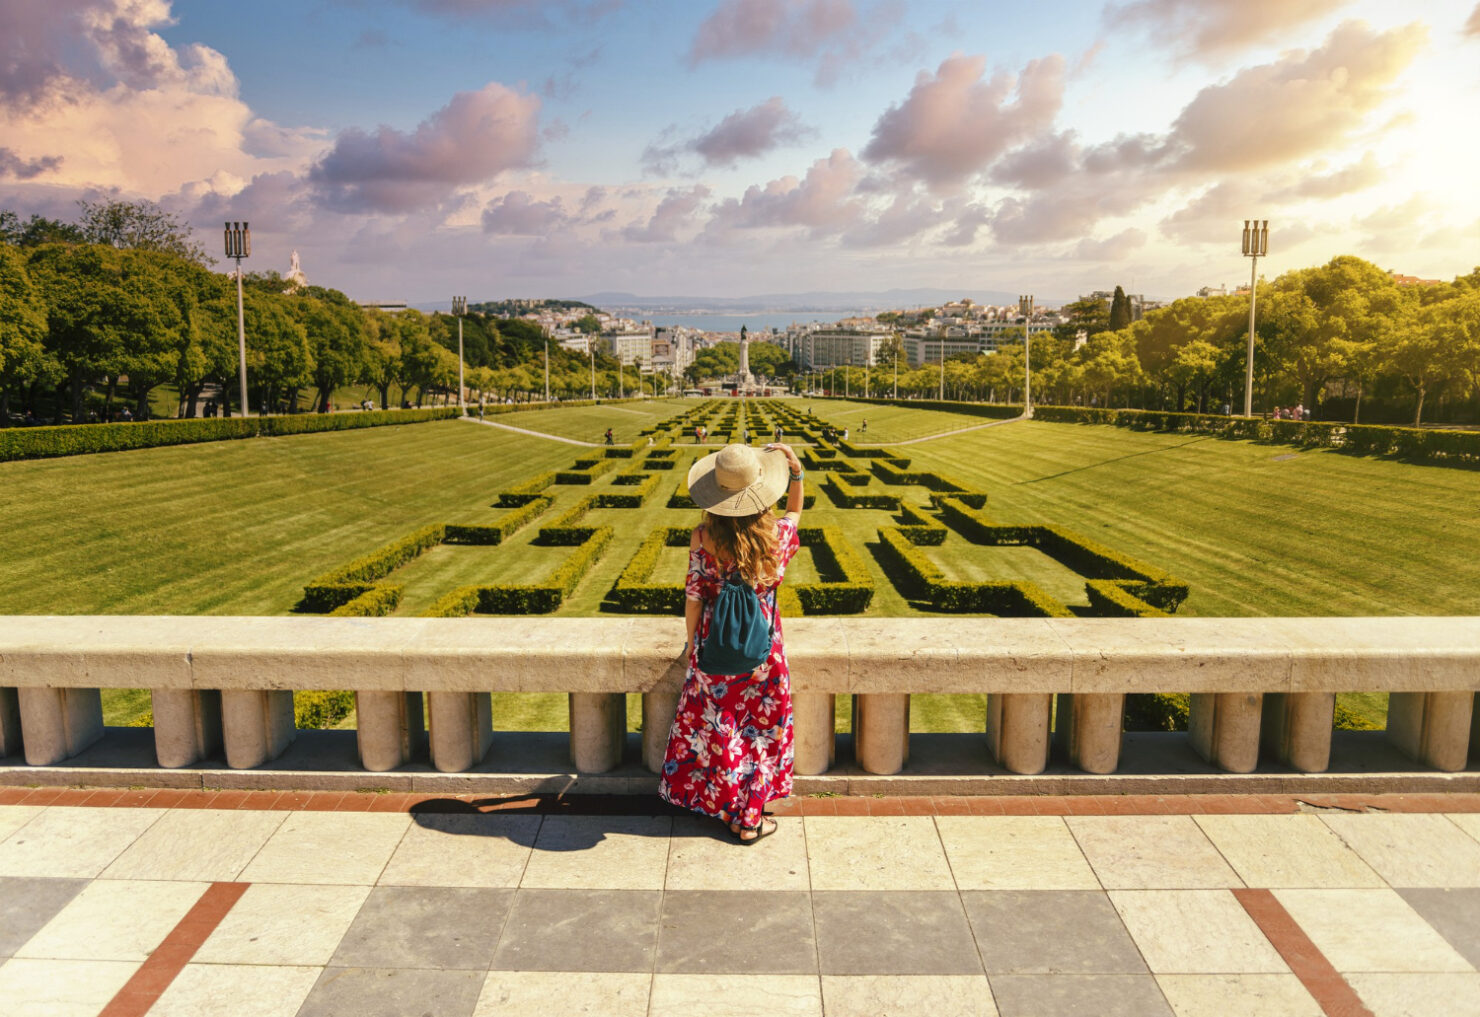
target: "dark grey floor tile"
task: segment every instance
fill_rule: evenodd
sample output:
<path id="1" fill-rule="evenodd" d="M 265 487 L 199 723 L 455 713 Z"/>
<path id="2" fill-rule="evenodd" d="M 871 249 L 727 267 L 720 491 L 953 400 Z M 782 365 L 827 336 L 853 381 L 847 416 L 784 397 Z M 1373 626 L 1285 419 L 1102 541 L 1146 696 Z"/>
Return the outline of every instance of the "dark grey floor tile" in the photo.
<path id="1" fill-rule="evenodd" d="M 814 939 L 811 899 L 807 892 L 693 891 L 670 891 L 664 894 L 657 951 L 656 970 L 663 973 L 808 974 L 817 973 L 817 953 Z"/>
<path id="2" fill-rule="evenodd" d="M 988 975 L 1000 1017 L 1176 1017 L 1153 977 L 1146 975 Z"/>
<path id="3" fill-rule="evenodd" d="M 368 968 L 422 968 L 487 970 L 499 940 L 515 891 L 510 889 L 375 886 L 340 943 L 330 965 L 339 967 Z"/>
<path id="4" fill-rule="evenodd" d="M 1396 891 L 1471 964 L 1480 969 L 1480 888 L 1409 888 Z"/>
<path id="5" fill-rule="evenodd" d="M 328 967 L 322 973 L 298 1012 L 297 1017 L 457 1017 L 471 1017 L 486 977 L 486 972 L 466 970 L 387 969 Z"/>
<path id="6" fill-rule="evenodd" d="M 1146 964 L 1107 896 L 1101 891 L 1004 891 L 963 891 L 962 897 L 987 974 L 1092 973 L 1138 974 L 1147 972 Z"/>
<path id="7" fill-rule="evenodd" d="M 981 974 L 983 970 L 957 893 L 936 891 L 829 891 L 812 893 L 820 968 L 822 974 Z"/>
<path id="8" fill-rule="evenodd" d="M 0 958 L 9 958 L 47 923 L 89 883 L 87 879 L 0 877 Z"/>
<path id="9" fill-rule="evenodd" d="M 518 890 L 491 967 L 503 970 L 598 971 L 652 971 L 662 891 L 551 889 Z"/>

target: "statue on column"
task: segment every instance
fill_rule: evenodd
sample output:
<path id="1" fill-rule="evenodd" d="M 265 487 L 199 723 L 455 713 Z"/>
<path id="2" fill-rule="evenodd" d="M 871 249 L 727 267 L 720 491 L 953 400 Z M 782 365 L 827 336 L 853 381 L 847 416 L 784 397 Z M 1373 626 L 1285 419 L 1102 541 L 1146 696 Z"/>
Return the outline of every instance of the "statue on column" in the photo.
<path id="1" fill-rule="evenodd" d="M 737 375 L 738 386 L 743 390 L 754 385 L 754 378 L 750 372 L 748 350 L 748 327 L 743 324 L 740 332 L 739 361 Z"/>

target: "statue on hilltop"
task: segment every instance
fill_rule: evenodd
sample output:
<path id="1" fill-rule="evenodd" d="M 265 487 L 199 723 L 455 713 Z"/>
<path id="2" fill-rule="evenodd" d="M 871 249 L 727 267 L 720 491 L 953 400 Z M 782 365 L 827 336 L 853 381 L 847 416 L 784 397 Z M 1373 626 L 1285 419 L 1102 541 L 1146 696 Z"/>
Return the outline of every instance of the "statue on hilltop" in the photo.
<path id="1" fill-rule="evenodd" d="M 308 285 L 308 281 L 301 267 L 299 252 L 295 249 L 291 252 L 290 267 L 283 279 L 287 284 L 287 293 L 294 293 Z"/>

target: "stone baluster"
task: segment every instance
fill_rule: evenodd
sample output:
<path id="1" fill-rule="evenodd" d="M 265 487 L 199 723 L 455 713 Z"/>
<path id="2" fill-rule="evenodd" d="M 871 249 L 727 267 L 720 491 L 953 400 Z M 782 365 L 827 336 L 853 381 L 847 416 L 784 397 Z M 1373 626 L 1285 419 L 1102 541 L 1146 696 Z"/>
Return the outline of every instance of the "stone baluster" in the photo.
<path id="1" fill-rule="evenodd" d="M 1057 698 L 1056 740 L 1071 764 L 1089 773 L 1108 774 L 1117 770 L 1122 740 L 1124 695 L 1119 693 L 1084 693 L 1080 694 L 1060 694 Z"/>
<path id="2" fill-rule="evenodd" d="M 296 737 L 293 692 L 284 690 L 222 690 L 220 703 L 223 740 L 227 765 L 233 769 L 249 769 L 258 767 L 278 757 Z"/>
<path id="3" fill-rule="evenodd" d="M 1309 773 L 1324 772 L 1329 766 L 1335 702 L 1335 694 L 1327 692 L 1265 694 L 1262 708 L 1261 739 L 1264 750 L 1292 769 Z"/>
<path id="4" fill-rule="evenodd" d="M 0 758 L 19 755 L 21 751 L 21 726 L 17 690 L 13 688 L 0 687 Z"/>
<path id="5" fill-rule="evenodd" d="M 462 772 L 470 769 L 482 761 L 492 743 L 491 714 L 491 697 L 489 693 L 441 692 L 431 691 L 426 695 L 429 716 L 430 754 L 432 765 L 440 772 Z"/>
<path id="6" fill-rule="evenodd" d="M 854 731 L 855 755 L 859 766 L 868 773 L 886 775 L 900 773 L 909 758 L 909 693 L 866 693 L 855 696 Z"/>
<path id="7" fill-rule="evenodd" d="M 188 766 L 218 753 L 222 745 L 222 708 L 221 694 L 215 690 L 156 689 L 151 691 L 156 757 L 161 767 L 174 768 Z"/>
<path id="8" fill-rule="evenodd" d="M 794 773 L 801 775 L 819 775 L 825 773 L 834 765 L 836 758 L 836 725 L 835 721 L 836 695 L 827 693 L 794 692 L 792 696 L 794 751 Z"/>
<path id="9" fill-rule="evenodd" d="M 1258 765 L 1263 694 L 1240 692 L 1236 693 L 1193 693 L 1190 698 L 1189 737 L 1194 748 L 1205 760 L 1229 772 L 1242 773 L 1252 772 Z"/>
<path id="10" fill-rule="evenodd" d="M 21 737 L 26 762 L 31 765 L 53 765 L 75 755 L 102 737 L 103 723 L 99 689 L 20 687 L 18 691 Z"/>
<path id="11" fill-rule="evenodd" d="M 643 721 L 643 734 L 642 741 L 644 765 L 653 773 L 660 773 L 665 758 L 670 730 L 677 711 L 680 696 L 678 692 L 657 691 L 642 693 Z"/>
<path id="12" fill-rule="evenodd" d="M 425 752 L 426 738 L 422 693 L 418 692 L 389 691 L 356 691 L 357 743 L 361 764 L 367 771 L 380 772 L 391 770 L 411 762 Z"/>
<path id="13" fill-rule="evenodd" d="M 1416 761 L 1441 771 L 1454 772 L 1465 768 L 1472 740 L 1471 729 L 1476 695 L 1470 691 L 1443 692 L 1394 692 L 1389 697 L 1387 729 L 1388 740 Z"/>
<path id="14" fill-rule="evenodd" d="M 1029 775 L 1041 773 L 1047 767 L 1050 743 L 1050 727 L 1053 695 L 1048 693 L 994 693 L 987 696 L 986 738 L 989 751 L 995 761 L 1010 772 Z"/>
<path id="15" fill-rule="evenodd" d="M 621 693 L 569 693 L 569 724 L 571 760 L 578 773 L 603 773 L 616 768 L 622 761 L 626 729 L 626 695 Z"/>

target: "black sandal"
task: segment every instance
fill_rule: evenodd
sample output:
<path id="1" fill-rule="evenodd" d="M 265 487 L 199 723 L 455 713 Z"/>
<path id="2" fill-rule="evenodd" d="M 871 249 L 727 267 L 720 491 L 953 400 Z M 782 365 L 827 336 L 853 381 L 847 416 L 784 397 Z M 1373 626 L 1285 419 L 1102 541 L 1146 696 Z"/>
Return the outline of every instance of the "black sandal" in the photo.
<path id="1" fill-rule="evenodd" d="M 732 829 L 732 833 L 740 844 L 747 846 L 753 845 L 762 839 L 776 832 L 778 825 L 773 819 L 768 829 L 765 824 L 767 819 L 763 816 L 762 823 L 757 826 L 741 826 Z M 749 837 L 743 835 L 754 832 L 755 836 Z"/>

